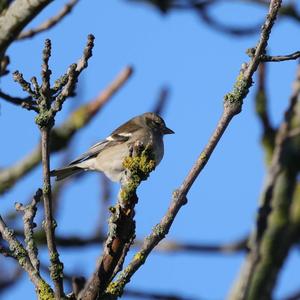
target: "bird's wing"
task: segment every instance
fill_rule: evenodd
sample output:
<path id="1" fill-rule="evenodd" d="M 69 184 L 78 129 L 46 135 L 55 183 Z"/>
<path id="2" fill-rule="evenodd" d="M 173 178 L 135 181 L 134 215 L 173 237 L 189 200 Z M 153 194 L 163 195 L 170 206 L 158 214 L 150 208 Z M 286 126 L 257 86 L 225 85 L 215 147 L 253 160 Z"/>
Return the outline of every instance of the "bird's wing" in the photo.
<path id="1" fill-rule="evenodd" d="M 120 139 L 111 140 L 109 136 L 108 138 L 95 144 L 92 146 L 85 152 L 74 160 L 69 163 L 69 165 L 73 165 L 87 160 L 96 156 L 107 147 L 110 147 L 115 145 L 123 141 L 124 142 L 128 140 L 130 138 L 128 137 Z"/>
<path id="2" fill-rule="evenodd" d="M 134 124 L 130 126 L 130 133 L 128 130 L 128 122 L 118 128 L 108 137 L 106 139 L 99 142 L 90 147 L 87 151 L 77 158 L 75 160 L 71 161 L 69 165 L 73 165 L 87 160 L 96 156 L 104 149 L 108 147 L 111 147 L 118 144 L 128 141 L 132 134 L 134 132 L 142 128 L 138 125 Z"/>

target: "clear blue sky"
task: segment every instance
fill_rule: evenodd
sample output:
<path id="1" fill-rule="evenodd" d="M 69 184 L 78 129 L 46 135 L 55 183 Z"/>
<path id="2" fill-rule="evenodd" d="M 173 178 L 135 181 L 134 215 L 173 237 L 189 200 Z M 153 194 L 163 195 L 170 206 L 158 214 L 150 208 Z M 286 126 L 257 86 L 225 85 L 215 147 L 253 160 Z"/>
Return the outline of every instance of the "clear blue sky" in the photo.
<path id="1" fill-rule="evenodd" d="M 94 52 L 88 68 L 80 78 L 80 99 L 70 99 L 57 119 L 58 124 L 68 115 L 71 106 L 91 100 L 106 86 L 125 65 L 132 64 L 135 69 L 134 75 L 126 85 L 91 123 L 76 136 L 72 152 L 76 156 L 107 135 L 117 126 L 136 115 L 152 109 L 161 87 L 165 85 L 170 87 L 171 93 L 165 116 L 166 124 L 177 133 L 165 138 L 165 157 L 148 181 L 143 183 L 139 190 L 139 202 L 136 209 L 137 237 L 143 238 L 161 218 L 167 209 L 173 190 L 180 184 L 210 136 L 221 113 L 224 94 L 231 89 L 242 63 L 248 59 L 244 50 L 255 45 L 258 36 L 254 35 L 238 39 L 217 32 L 203 24 L 194 12 L 172 12 L 164 16 L 150 6 L 134 4 L 119 0 L 103 1 L 91 0 L 80 2 L 71 15 L 66 18 L 56 27 L 30 40 L 13 44 L 7 53 L 11 56 L 10 71 L 19 69 L 27 79 L 40 74 L 41 54 L 44 38 L 52 39 L 52 55 L 50 63 L 54 78 L 63 73 L 68 65 L 78 59 L 85 43 L 87 34 L 92 33 L 96 36 Z M 260 146 L 260 127 L 254 112 L 253 97 L 254 85 L 244 104 L 242 113 L 235 118 L 216 149 L 207 166 L 194 185 L 188 197 L 189 203 L 180 212 L 167 238 L 182 242 L 207 243 L 222 243 L 234 241 L 248 233 L 252 227 L 265 172 L 263 161 L 263 152 Z M 240 255 L 153 253 L 142 268 L 135 274 L 129 288 L 176 294 L 210 300 L 224 299 L 237 275 L 244 257 Z M 57 232 L 64 235 L 92 233 L 99 216 L 99 174 L 88 174 L 77 184 L 70 184 L 64 193 L 58 216 L 59 226 Z M 0 127 L 1 145 L 1 167 L 11 164 L 29 152 L 39 142 L 39 134 L 33 120 L 35 114 L 1 101 Z M 296 68 L 296 61 L 268 65 L 268 82 L 271 119 L 274 124 L 279 124 L 290 94 Z M 284 54 L 299 50 L 299 40 L 290 38 L 299 34 L 299 25 L 284 19 L 276 24 L 269 43 L 271 54 Z M 266 8 L 235 4 L 223 5 L 217 7 L 212 13 L 233 24 L 255 24 L 264 18 Z M 80 250 L 61 250 L 61 256 L 67 272 L 77 271 L 87 276 L 94 270 L 95 261 L 101 251 L 100 245 Z M 3 196 L 0 205 L 1 212 L 5 211 L 17 201 L 24 202 L 41 186 L 41 169 L 39 168 L 16 185 L 15 189 Z M 280 275 L 276 296 L 282 296 L 300 286 L 298 273 L 299 255 L 293 252 Z M 33 287 L 26 275 L 10 292 L 2 295 L 5 300 L 34 298 Z M 59 0 L 48 7 L 29 27 L 36 25 L 58 11 L 64 2 Z M 2 88 L 14 95 L 23 95 L 21 90 L 8 75 L 2 82 Z M 52 156 L 51 165 L 57 167 L 63 154 Z M 113 193 L 117 195 L 118 185 L 114 185 Z M 47 254 L 42 251 L 42 257 L 46 262 Z"/>

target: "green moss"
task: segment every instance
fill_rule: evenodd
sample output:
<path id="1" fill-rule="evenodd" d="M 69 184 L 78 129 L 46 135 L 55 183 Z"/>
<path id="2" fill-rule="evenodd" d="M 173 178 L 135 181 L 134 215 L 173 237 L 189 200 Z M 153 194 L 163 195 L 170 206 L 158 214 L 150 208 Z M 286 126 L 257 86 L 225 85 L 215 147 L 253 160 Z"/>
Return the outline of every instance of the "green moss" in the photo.
<path id="1" fill-rule="evenodd" d="M 44 110 L 46 111 L 41 111 L 35 118 L 35 123 L 41 128 L 49 126 L 52 127 L 54 125 L 54 121 L 53 114 L 51 110 Z"/>
<path id="2" fill-rule="evenodd" d="M 63 263 L 60 262 L 59 258 L 59 254 L 57 253 L 52 253 L 52 254 L 50 257 L 51 266 L 50 269 L 50 274 L 53 281 L 57 280 L 63 277 L 63 267 L 64 267 Z"/>
<path id="3" fill-rule="evenodd" d="M 40 280 L 38 288 L 38 299 L 41 300 L 55 300 L 55 297 L 53 291 L 49 285 L 43 280 Z"/>
<path id="4" fill-rule="evenodd" d="M 248 93 L 250 84 L 246 81 L 244 77 L 243 70 L 241 70 L 237 78 L 232 91 L 228 93 L 224 96 L 224 104 L 225 108 L 228 108 L 234 111 L 236 114 L 240 112 L 243 102 L 243 100 Z"/>
<path id="5" fill-rule="evenodd" d="M 151 171 L 155 170 L 156 163 L 153 156 L 152 151 L 149 147 L 146 147 L 141 153 L 135 156 L 131 157 L 126 157 L 123 162 L 124 169 L 125 167 L 130 173 L 129 179 L 126 183 L 122 188 L 120 192 L 120 196 L 122 201 L 126 202 L 130 200 L 135 194 L 137 188 L 142 181 L 147 179 Z"/>

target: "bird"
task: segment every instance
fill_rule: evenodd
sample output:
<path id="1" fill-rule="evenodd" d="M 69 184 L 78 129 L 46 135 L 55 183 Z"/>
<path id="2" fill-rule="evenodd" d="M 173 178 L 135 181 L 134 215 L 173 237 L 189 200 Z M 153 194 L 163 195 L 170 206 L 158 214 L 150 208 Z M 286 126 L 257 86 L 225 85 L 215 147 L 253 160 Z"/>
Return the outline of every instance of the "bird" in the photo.
<path id="1" fill-rule="evenodd" d="M 89 148 L 86 152 L 74 160 L 70 162 L 68 166 L 51 171 L 50 175 L 56 178 L 57 181 L 61 180 L 84 171 L 96 171 L 103 172 L 112 182 L 122 182 L 122 179 L 125 173 L 123 162 L 126 157 L 130 155 L 130 149 L 137 143 L 151 147 L 154 155 L 156 167 L 163 158 L 164 150 L 163 136 L 169 134 L 174 134 L 174 131 L 167 127 L 162 117 L 155 113 L 151 112 L 147 112 L 131 119 L 113 131 L 106 139 L 102 140 Z"/>

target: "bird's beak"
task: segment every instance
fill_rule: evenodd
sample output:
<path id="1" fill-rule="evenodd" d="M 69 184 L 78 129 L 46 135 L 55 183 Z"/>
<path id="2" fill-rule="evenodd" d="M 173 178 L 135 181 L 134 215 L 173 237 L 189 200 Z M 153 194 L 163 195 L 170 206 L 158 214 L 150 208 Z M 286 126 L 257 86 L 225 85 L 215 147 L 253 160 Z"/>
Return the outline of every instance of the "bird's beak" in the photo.
<path id="1" fill-rule="evenodd" d="M 172 130 L 166 127 L 163 129 L 163 134 L 173 134 L 176 133 Z"/>

